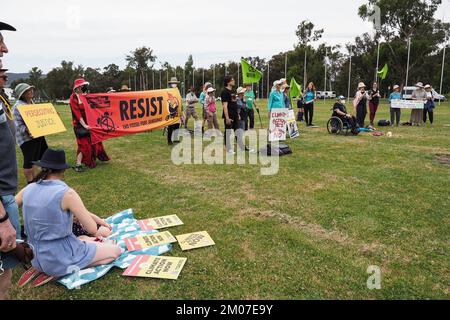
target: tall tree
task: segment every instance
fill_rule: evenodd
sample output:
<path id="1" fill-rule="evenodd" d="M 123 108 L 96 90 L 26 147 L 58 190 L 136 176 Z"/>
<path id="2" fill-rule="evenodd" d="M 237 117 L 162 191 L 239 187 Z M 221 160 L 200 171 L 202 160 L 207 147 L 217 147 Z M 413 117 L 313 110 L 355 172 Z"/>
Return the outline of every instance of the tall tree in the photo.
<path id="1" fill-rule="evenodd" d="M 137 85 L 139 85 L 139 90 L 144 90 L 148 88 L 147 79 L 146 75 L 153 67 L 157 57 L 153 54 L 153 50 L 149 47 L 144 46 L 133 50 L 130 54 L 126 56 L 126 61 L 128 62 L 127 66 L 136 70 L 137 81 Z"/>

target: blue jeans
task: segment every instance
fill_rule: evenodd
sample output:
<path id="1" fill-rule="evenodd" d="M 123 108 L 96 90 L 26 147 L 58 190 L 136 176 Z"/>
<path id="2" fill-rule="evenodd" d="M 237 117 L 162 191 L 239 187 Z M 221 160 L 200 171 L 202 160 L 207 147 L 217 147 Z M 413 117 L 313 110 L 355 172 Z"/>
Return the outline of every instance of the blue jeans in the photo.
<path id="1" fill-rule="evenodd" d="M 8 213 L 9 217 L 9 220 L 15 229 L 16 231 L 16 239 L 21 239 L 21 229 L 20 225 L 19 212 L 17 204 L 16 204 L 14 195 L 9 195 L 7 196 L 2 196 L 1 199 L 3 206 Z M 14 268 L 19 262 L 13 257 L 9 254 L 4 253 L 0 253 L 0 259 L 3 263 L 3 267 L 5 270 Z"/>

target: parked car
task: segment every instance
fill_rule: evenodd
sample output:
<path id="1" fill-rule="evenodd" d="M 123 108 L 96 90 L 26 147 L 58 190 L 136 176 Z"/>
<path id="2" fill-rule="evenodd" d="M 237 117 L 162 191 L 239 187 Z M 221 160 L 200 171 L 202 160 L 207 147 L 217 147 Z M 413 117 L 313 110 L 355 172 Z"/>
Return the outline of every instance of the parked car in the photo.
<path id="1" fill-rule="evenodd" d="M 412 98 L 412 94 L 416 89 L 417 88 L 413 86 L 411 87 L 404 87 L 402 91 L 402 95 L 403 99 L 407 100 L 411 100 Z M 432 91 L 434 98 L 435 96 L 435 101 L 445 101 L 446 99 L 446 97 L 445 96 L 438 93 L 433 89 Z"/>

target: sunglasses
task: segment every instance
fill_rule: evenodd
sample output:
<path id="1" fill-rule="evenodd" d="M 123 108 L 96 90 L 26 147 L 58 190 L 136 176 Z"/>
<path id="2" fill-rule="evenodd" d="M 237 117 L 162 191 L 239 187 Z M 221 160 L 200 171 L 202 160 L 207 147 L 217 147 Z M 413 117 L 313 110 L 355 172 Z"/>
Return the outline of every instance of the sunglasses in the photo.
<path id="1" fill-rule="evenodd" d="M 0 76 L 0 79 L 4 79 L 2 80 L 6 81 L 8 80 L 8 78 L 5 74 L 4 76 Z"/>

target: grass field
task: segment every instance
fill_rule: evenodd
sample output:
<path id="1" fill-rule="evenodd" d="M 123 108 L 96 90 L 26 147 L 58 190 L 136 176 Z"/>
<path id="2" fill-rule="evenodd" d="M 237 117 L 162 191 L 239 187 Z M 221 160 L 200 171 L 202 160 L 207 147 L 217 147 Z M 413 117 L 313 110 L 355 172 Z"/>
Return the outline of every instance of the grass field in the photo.
<path id="1" fill-rule="evenodd" d="M 331 136 L 326 131 L 326 122 L 330 116 L 331 102 L 317 104 L 315 122 L 320 129 L 307 129 L 301 125 L 301 139 L 288 142 L 295 154 L 280 159 L 280 174 L 273 176 L 260 176 L 260 166 L 174 166 L 171 161 L 171 151 L 160 131 L 110 140 L 104 144 L 112 159 L 110 163 L 78 175 L 71 170 L 66 173 L 66 182 L 79 192 L 88 208 L 102 217 L 132 207 L 139 219 L 177 213 L 186 225 L 169 230 L 174 234 L 208 230 L 217 246 L 185 253 L 176 246 L 169 255 L 187 257 L 188 261 L 178 281 L 165 281 L 122 278 L 120 270 L 114 270 L 103 278 L 79 290 L 69 291 L 56 283 L 37 289 L 13 289 L 12 297 L 18 299 L 450 299 L 450 166 L 437 162 L 435 154 L 450 154 L 450 113 L 450 104 L 444 104 L 435 110 L 435 127 L 402 127 L 382 130 L 394 132 L 392 138 L 363 134 L 359 136 Z M 76 143 L 71 129 L 66 133 L 48 137 L 50 147 L 66 149 L 71 164 L 75 161 Z M 371 265 L 380 266 L 382 271 L 382 289 L 372 291 L 367 288 L 367 268 Z M 69 107 L 58 106 L 67 128 L 71 127 Z M 389 119 L 387 105 L 383 105 L 377 119 Z M 409 112 L 404 112 L 402 120 L 409 121 Z M 15 280 L 22 270 L 16 269 Z M 19 183 L 24 186 L 23 176 Z"/>

